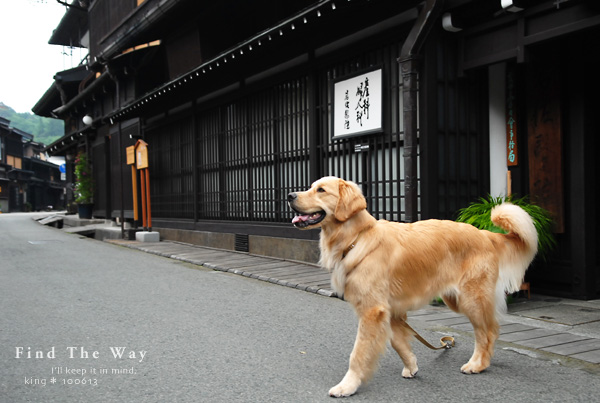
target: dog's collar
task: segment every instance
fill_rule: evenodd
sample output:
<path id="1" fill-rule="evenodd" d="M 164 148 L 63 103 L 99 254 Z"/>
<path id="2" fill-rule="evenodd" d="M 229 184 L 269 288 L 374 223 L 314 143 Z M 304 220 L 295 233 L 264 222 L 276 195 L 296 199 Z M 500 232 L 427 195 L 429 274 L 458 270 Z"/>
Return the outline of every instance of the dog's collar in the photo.
<path id="1" fill-rule="evenodd" d="M 356 245 L 360 237 L 365 230 L 369 228 L 364 228 L 366 229 L 361 230 L 358 234 L 354 240 L 350 245 L 350 246 L 345 249 L 342 254 L 342 259 L 344 259 Z"/>
<path id="2" fill-rule="evenodd" d="M 357 238 L 349 247 L 344 250 L 342 255 L 342 259 L 344 259 L 349 252 L 355 247 L 356 241 L 358 240 L 358 236 Z"/>

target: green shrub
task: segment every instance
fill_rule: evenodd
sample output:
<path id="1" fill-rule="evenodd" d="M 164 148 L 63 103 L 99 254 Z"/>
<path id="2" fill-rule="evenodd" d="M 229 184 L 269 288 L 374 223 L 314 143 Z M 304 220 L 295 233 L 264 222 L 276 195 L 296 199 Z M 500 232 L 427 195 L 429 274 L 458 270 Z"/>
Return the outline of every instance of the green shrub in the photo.
<path id="1" fill-rule="evenodd" d="M 549 252 L 557 245 L 552 230 L 553 221 L 550 213 L 541 207 L 531 203 L 528 197 L 515 198 L 511 196 L 507 196 L 493 197 L 489 194 L 487 198 L 480 198 L 478 202 L 471 203 L 468 207 L 459 210 L 457 221 L 467 223 L 473 225 L 478 228 L 498 233 L 505 233 L 505 231 L 493 224 L 490 218 L 492 208 L 505 202 L 509 202 L 522 208 L 532 217 L 538 236 L 538 253 L 541 257 L 545 258 Z"/>
<path id="2" fill-rule="evenodd" d="M 86 153 L 80 152 L 77 156 L 75 162 L 75 176 L 76 180 L 75 187 L 75 202 L 79 204 L 89 204 L 93 203 L 93 181 L 90 164 Z"/>

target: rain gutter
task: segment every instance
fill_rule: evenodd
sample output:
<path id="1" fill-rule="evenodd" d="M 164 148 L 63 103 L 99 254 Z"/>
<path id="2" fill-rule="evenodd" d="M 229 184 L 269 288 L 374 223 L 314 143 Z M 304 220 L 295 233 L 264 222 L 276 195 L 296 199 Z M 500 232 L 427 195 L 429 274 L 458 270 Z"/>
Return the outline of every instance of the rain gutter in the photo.
<path id="1" fill-rule="evenodd" d="M 420 13 L 401 50 L 401 55 L 397 60 L 400 65 L 403 82 L 403 120 L 404 142 L 405 192 L 405 222 L 414 222 L 418 220 L 418 126 L 418 107 L 417 103 L 419 62 L 421 58 L 420 50 L 433 24 L 437 19 L 443 7 L 444 0 L 426 0 Z"/>
<path id="2" fill-rule="evenodd" d="M 101 88 L 104 84 L 109 82 L 109 74 L 106 72 L 104 72 L 87 87 L 82 90 L 79 94 L 74 97 L 67 103 L 57 108 L 52 111 L 52 116 L 59 117 L 63 115 L 74 107 L 79 103 L 87 98 L 92 96 L 96 92 L 98 88 Z"/>

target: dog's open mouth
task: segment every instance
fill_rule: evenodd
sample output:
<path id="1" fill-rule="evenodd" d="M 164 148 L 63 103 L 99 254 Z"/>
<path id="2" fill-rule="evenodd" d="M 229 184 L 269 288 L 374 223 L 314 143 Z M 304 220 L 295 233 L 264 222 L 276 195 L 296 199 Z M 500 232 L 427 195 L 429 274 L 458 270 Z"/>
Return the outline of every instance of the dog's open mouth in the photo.
<path id="1" fill-rule="evenodd" d="M 325 218 L 326 214 L 324 211 L 314 212 L 316 213 L 305 214 L 295 211 L 297 215 L 293 218 L 292 222 L 295 227 L 300 228 L 305 228 L 309 226 L 317 224 Z"/>

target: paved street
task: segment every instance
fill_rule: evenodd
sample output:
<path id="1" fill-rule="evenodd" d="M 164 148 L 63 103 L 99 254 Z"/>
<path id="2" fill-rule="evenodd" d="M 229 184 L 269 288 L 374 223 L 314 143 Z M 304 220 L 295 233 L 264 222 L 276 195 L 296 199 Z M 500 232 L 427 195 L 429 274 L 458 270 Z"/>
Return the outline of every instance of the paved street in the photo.
<path id="1" fill-rule="evenodd" d="M 351 306 L 338 299 L 233 274 L 213 270 L 105 242 L 100 242 L 40 225 L 27 214 L 0 214 L 0 402 L 331 402 L 326 392 L 344 376 L 357 325 Z M 458 368 L 471 357 L 473 334 L 414 318 L 410 322 L 425 338 L 434 341 L 450 330 L 457 340 L 456 348 L 435 353 L 415 343 L 420 370 L 416 380 L 401 379 L 402 363 L 390 347 L 373 379 L 348 401 L 356 402 L 389 402 L 407 399 L 428 402 L 500 401 L 587 402 L 598 400 L 600 377 L 578 361 L 558 360 L 554 355 L 535 355 L 504 342 L 498 343 L 491 368 L 481 375 L 463 376 Z"/>

